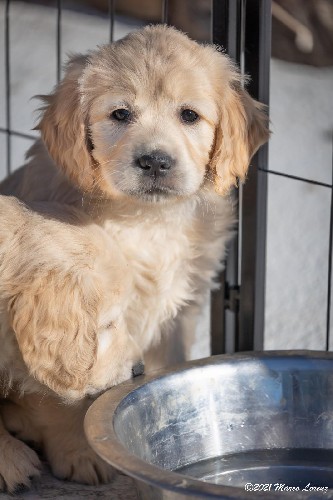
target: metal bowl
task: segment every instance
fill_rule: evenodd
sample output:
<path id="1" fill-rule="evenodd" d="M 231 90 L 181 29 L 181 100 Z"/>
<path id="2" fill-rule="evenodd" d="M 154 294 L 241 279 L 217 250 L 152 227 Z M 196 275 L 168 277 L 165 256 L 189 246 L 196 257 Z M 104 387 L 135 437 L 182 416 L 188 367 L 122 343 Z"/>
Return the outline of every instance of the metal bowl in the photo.
<path id="1" fill-rule="evenodd" d="M 172 371 L 155 372 L 152 376 L 142 376 L 114 387 L 96 400 L 88 411 L 85 422 L 85 429 L 90 444 L 100 456 L 110 464 L 136 480 L 140 499 L 219 499 L 288 498 L 293 488 L 292 499 L 333 498 L 333 450 L 333 354 L 305 351 L 283 351 L 217 356 L 185 364 Z"/>

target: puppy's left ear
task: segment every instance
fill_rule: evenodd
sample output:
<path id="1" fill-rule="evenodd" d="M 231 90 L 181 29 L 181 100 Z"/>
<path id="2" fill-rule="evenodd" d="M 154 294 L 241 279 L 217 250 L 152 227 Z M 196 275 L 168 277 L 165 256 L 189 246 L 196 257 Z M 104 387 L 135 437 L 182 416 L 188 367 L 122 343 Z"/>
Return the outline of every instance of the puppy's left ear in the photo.
<path id="1" fill-rule="evenodd" d="M 46 104 L 41 108 L 42 116 L 40 121 L 36 128 L 41 131 L 42 138 L 51 157 L 57 166 L 61 168 L 70 180 L 84 190 L 90 190 L 93 185 L 93 170 L 92 166 L 93 160 L 89 150 L 89 140 L 87 126 L 88 119 L 81 104 L 80 85 L 80 79 L 89 59 L 85 56 L 78 55 L 71 58 L 67 65 L 64 78 L 56 87 L 52 94 L 45 96 L 39 96 Z"/>
<path id="2" fill-rule="evenodd" d="M 251 98 L 247 91 L 243 89 L 237 83 L 237 88 L 229 88 L 222 99 L 220 107 L 220 122 L 215 134 L 215 141 L 212 155 L 211 164 L 215 181 L 216 191 L 222 195 L 227 194 L 232 186 L 237 186 L 238 179 L 243 182 L 246 176 L 249 164 L 252 157 L 261 145 L 265 143 L 269 138 L 268 118 L 265 112 L 265 106 Z"/>

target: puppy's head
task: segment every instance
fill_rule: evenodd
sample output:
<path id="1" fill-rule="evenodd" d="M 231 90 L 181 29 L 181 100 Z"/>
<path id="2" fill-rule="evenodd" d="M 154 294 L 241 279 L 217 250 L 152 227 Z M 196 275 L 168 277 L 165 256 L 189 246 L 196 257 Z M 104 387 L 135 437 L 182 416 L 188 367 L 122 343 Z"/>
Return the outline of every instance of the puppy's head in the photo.
<path id="1" fill-rule="evenodd" d="M 250 159 L 260 145 L 268 139 L 267 119 L 260 104 L 253 100 L 241 86 L 239 73 L 229 59 L 211 46 L 201 46 L 176 30 L 165 26 L 154 26 L 131 34 L 116 43 L 104 46 L 85 56 L 73 57 L 67 67 L 66 76 L 52 95 L 45 98 L 46 104 L 39 127 L 50 154 L 71 180 L 83 190 L 112 197 L 131 197 L 140 200 L 158 201 L 190 196 L 200 190 L 202 186 L 213 181 L 218 192 L 224 194 L 239 180 L 245 178 Z"/>

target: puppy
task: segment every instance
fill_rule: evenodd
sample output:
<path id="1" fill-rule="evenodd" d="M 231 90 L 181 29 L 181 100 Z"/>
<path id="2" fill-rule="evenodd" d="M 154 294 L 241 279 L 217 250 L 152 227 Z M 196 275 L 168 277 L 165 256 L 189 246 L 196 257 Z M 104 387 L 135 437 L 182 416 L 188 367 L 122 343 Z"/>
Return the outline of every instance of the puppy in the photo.
<path id="1" fill-rule="evenodd" d="M 91 399 L 104 390 L 130 377 L 147 352 L 162 339 L 171 342 L 190 334 L 196 317 L 221 265 L 234 220 L 228 193 L 231 187 L 244 180 L 251 157 L 268 138 L 267 118 L 261 105 L 252 99 L 242 87 L 239 73 L 228 57 L 211 46 L 200 46 L 175 29 L 164 26 L 150 26 L 110 45 L 105 45 L 86 55 L 73 56 L 67 66 L 64 79 L 49 96 L 44 96 L 39 125 L 41 139 L 29 150 L 27 164 L 1 184 L 0 213 L 0 336 L 2 348 L 0 358 L 2 405 L 0 427 L 0 488 L 12 491 L 38 472 L 39 458 L 19 439 L 32 441 L 43 449 L 55 475 L 91 484 L 109 480 L 113 472 L 88 447 L 83 434 L 83 417 Z"/>

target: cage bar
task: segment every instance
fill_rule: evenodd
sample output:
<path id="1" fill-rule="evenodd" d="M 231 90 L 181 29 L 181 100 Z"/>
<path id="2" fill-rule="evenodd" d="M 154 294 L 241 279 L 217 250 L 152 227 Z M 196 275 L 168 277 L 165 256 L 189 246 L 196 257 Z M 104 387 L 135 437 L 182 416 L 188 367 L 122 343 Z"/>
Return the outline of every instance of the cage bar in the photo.
<path id="1" fill-rule="evenodd" d="M 168 0 L 163 0 L 162 5 L 162 23 L 168 24 L 169 14 L 169 5 Z"/>
<path id="2" fill-rule="evenodd" d="M 62 63 L 61 52 L 61 28 L 62 6 L 62 0 L 57 0 L 57 16 L 56 37 L 56 50 L 57 72 L 57 83 L 59 83 L 61 78 L 61 67 Z"/>
<path id="3" fill-rule="evenodd" d="M 111 44 L 114 40 L 114 32 L 115 12 L 115 0 L 109 0 L 109 40 Z"/>
<path id="4" fill-rule="evenodd" d="M 332 266 L 333 244 L 333 188 L 331 185 L 331 197 L 330 216 L 329 239 L 328 265 L 328 273 L 327 296 L 327 304 L 326 327 L 326 351 L 329 351 L 330 343 L 330 335 L 331 313 L 331 297 L 332 275 Z M 333 134 L 332 136 L 332 175 L 331 180 L 333 184 Z"/>
<path id="5" fill-rule="evenodd" d="M 6 134 L 10 133 L 11 136 L 14 136 L 26 139 L 35 140 L 36 140 L 36 136 L 35 136 L 17 131 L 15 130 L 9 130 L 6 128 L 0 127 L 0 133 L 4 133 Z"/>
<path id="6" fill-rule="evenodd" d="M 241 271 L 239 325 L 239 329 L 237 333 L 235 350 L 238 351 L 263 349 L 264 322 L 265 282 L 266 236 L 267 175 L 262 170 L 267 170 L 268 158 L 268 145 L 264 145 L 252 160 L 247 180 L 243 188 L 242 197 L 241 244 Z M 247 88 L 252 96 L 265 104 L 269 105 L 269 82 L 271 47 L 271 0 L 247 0 L 245 14 L 245 49 L 244 60 L 245 72 L 252 77 Z"/>
<path id="7" fill-rule="evenodd" d="M 211 350 L 212 354 L 221 354 L 233 350 L 234 344 L 235 333 L 238 328 L 238 315 L 233 311 L 228 310 L 228 300 L 230 303 L 230 298 L 229 294 L 234 292 L 238 287 L 238 239 L 234 238 L 230 245 L 225 270 L 218 276 L 219 289 L 211 293 Z M 222 47 L 235 62 L 239 64 L 241 55 L 241 14 L 242 2 L 239 0 L 213 0 L 212 29 L 212 42 Z M 238 203 L 238 192 L 233 193 L 235 209 L 237 211 Z"/>
<path id="8" fill-rule="evenodd" d="M 219 274 L 218 279 L 219 288 L 211 293 L 210 317 L 211 347 L 211 352 L 213 355 L 220 354 L 225 352 L 226 337 L 225 324 L 225 318 L 226 300 L 225 302 L 226 290 L 225 286 L 226 280 L 226 272 L 225 270 Z M 228 0 L 213 0 L 212 7 L 212 26 L 211 30 L 212 34 L 212 42 L 222 47 L 228 52 L 229 32 L 228 25 L 230 1 Z"/>
<path id="9" fill-rule="evenodd" d="M 6 84 L 5 82 L 6 90 L 6 151 L 6 159 L 7 175 L 11 174 L 11 112 L 10 105 L 11 101 L 10 76 L 10 0 L 6 0 L 5 11 L 5 76 Z"/>

